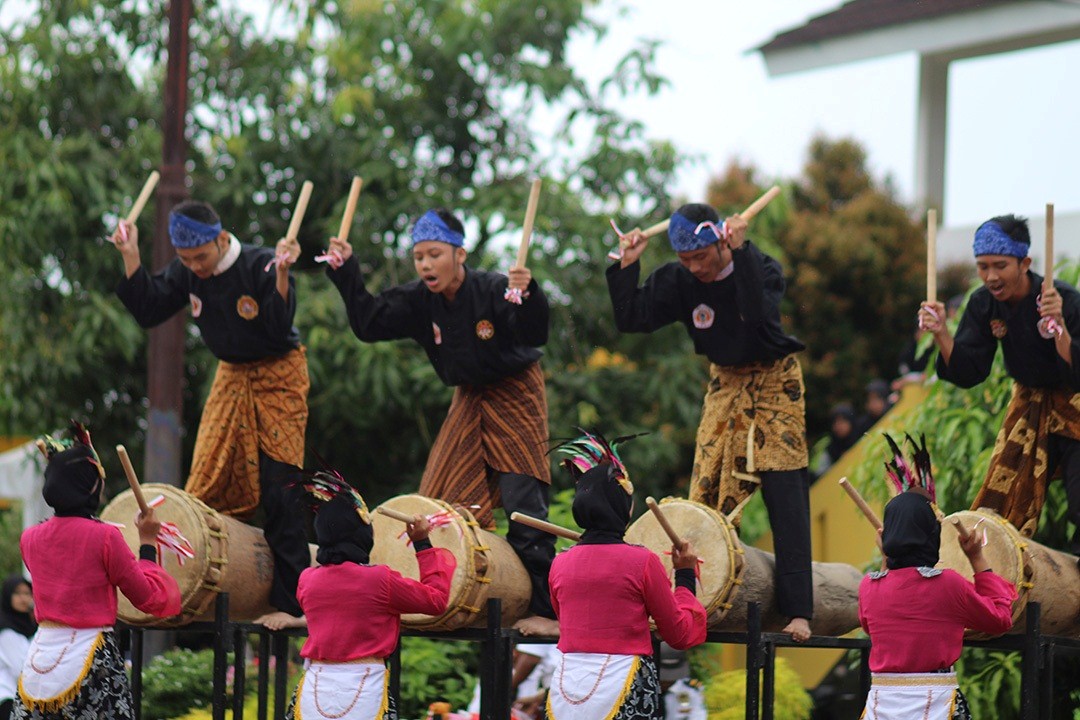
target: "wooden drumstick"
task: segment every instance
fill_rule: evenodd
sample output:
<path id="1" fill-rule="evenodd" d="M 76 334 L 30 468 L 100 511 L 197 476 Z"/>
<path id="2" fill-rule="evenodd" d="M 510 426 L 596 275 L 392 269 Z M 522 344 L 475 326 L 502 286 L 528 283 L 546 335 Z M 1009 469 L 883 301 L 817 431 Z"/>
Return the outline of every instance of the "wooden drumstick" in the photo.
<path id="1" fill-rule="evenodd" d="M 515 268 L 522 268 L 526 267 L 529 247 L 536 214 L 537 210 L 541 186 L 541 180 L 538 178 L 532 181 L 529 195 L 524 223 L 523 224 L 523 232 L 517 253 Z"/>
<path id="2" fill-rule="evenodd" d="M 772 186 L 741 213 L 737 214 L 749 222 L 752 219 L 780 193 L 780 186 Z M 651 226 L 643 231 L 643 237 L 649 238 L 667 231 L 670 223 L 670 219 Z M 625 243 L 621 243 L 624 248 Z"/>
<path id="3" fill-rule="evenodd" d="M 301 191 L 286 234 L 285 239 L 291 241 L 296 239 L 300 226 L 308 205 L 313 188 L 313 183 L 310 181 L 305 181 L 302 186 Z"/>
<path id="4" fill-rule="evenodd" d="M 937 209 L 929 209 L 927 215 L 927 227 L 926 292 L 927 302 L 932 303 L 936 302 L 937 296 L 936 251 Z"/>
<path id="5" fill-rule="evenodd" d="M 517 512 L 513 512 L 510 516 L 511 521 L 512 520 L 559 537 L 566 538 L 575 541 L 579 541 L 582 534 L 564 527 Z"/>
<path id="6" fill-rule="evenodd" d="M 683 541 L 678 535 L 675 530 L 671 525 L 654 498 L 650 497 L 646 497 L 646 504 L 656 517 L 657 520 L 676 548 L 683 548 Z"/>
<path id="7" fill-rule="evenodd" d="M 1046 229 L 1044 250 L 1045 257 L 1044 290 L 1050 289 L 1053 285 L 1054 267 L 1054 207 L 1053 203 L 1046 203 L 1045 218 Z"/>
<path id="8" fill-rule="evenodd" d="M 846 477 L 842 477 L 839 481 L 840 486 L 846 491 L 848 495 L 854 502 L 862 512 L 867 519 L 876 530 L 880 530 L 883 526 L 881 521 L 865 501 L 857 490 L 851 485 Z"/>
<path id="9" fill-rule="evenodd" d="M 48 460 L 48 453 L 46 443 L 40 438 L 35 441 L 35 445 L 45 459 Z"/>
<path id="10" fill-rule="evenodd" d="M 961 541 L 965 542 L 969 540 L 970 535 L 969 531 L 965 528 L 962 522 L 958 519 L 953 519 L 952 522 L 956 528 L 960 537 Z"/>
<path id="11" fill-rule="evenodd" d="M 376 508 L 376 512 L 391 518 L 408 524 L 415 521 L 415 516 L 411 515 L 392 509 L 381 506 Z"/>
<path id="12" fill-rule="evenodd" d="M 339 241 L 346 242 L 351 228 L 353 218 L 362 186 L 363 182 L 360 177 L 354 177 L 351 186 L 345 211 L 343 215 L 341 223 L 337 237 Z"/>
<path id="13" fill-rule="evenodd" d="M 150 174 L 143 187 L 126 219 L 129 224 L 134 224 L 137 220 L 149 199 L 160 178 L 160 173 L 155 170 Z"/>
<path id="14" fill-rule="evenodd" d="M 122 445 L 117 445 L 116 450 L 124 470 L 130 487 L 142 514 L 146 517 L 150 512 L 150 508 L 143 495 L 139 481 L 130 460 L 125 447 Z"/>

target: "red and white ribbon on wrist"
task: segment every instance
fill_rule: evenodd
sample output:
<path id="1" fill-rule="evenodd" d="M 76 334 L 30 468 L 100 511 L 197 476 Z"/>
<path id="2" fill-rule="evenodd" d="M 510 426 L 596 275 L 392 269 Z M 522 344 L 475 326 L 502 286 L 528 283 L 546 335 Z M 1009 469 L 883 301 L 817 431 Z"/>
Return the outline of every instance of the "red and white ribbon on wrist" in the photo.
<path id="1" fill-rule="evenodd" d="M 324 262 L 334 269 L 340 269 L 344 262 L 344 260 L 340 252 L 336 249 L 332 248 L 317 256 L 314 258 L 315 262 Z"/>
<path id="2" fill-rule="evenodd" d="M 920 330 L 927 330 L 929 329 L 926 325 L 921 313 L 917 315 L 918 326 Z M 933 317 L 935 321 L 940 321 L 940 318 L 936 312 L 932 307 L 924 307 L 923 309 Z"/>
<path id="3" fill-rule="evenodd" d="M 508 287 L 504 293 L 504 300 L 517 305 L 522 305 L 524 300 L 529 297 L 529 293 L 517 288 L 512 288 Z"/>
<path id="4" fill-rule="evenodd" d="M 621 244 L 607 253 L 607 258 L 614 261 L 622 260 L 623 255 L 623 250 Z M 617 225 L 613 219 L 609 219 L 609 223 L 620 239 L 626 234 L 617 226 Z"/>
<path id="5" fill-rule="evenodd" d="M 268 272 L 271 267 L 280 266 L 289 259 L 289 252 L 278 252 L 273 259 L 268 262 L 264 269 L 264 272 Z"/>
<path id="6" fill-rule="evenodd" d="M 189 541 L 183 536 L 179 529 L 174 523 L 163 521 L 156 539 L 157 550 L 159 557 L 159 564 L 165 550 L 176 555 L 178 564 L 182 567 L 185 559 L 191 559 L 195 557 L 193 548 Z M 154 509 L 164 503 L 165 499 L 164 495 L 159 495 L 147 504 Z"/>

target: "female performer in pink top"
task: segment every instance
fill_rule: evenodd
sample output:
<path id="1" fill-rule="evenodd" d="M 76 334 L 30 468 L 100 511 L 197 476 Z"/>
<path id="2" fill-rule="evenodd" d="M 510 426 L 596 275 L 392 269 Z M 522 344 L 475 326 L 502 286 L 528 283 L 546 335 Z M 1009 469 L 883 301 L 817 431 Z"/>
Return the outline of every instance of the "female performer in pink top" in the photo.
<path id="1" fill-rule="evenodd" d="M 576 476 L 576 493 L 572 508 L 576 523 L 585 530 L 578 545 L 556 557 L 550 575 L 552 602 L 559 621 L 561 661 L 555 671 L 548 703 L 548 716 L 554 720 L 585 718 L 620 720 L 653 718 L 662 700 L 656 667 L 653 660 L 649 618 L 653 619 L 662 638 L 675 648 L 685 649 L 705 641 L 707 613 L 695 596 L 695 570 L 697 559 L 688 541 L 672 550 L 676 586 L 673 593 L 670 580 L 659 558 L 647 548 L 627 544 L 622 537 L 631 519 L 633 489 L 625 467 L 614 450 L 602 437 L 588 434 L 584 437 L 560 447 L 573 456 L 563 464 Z"/>

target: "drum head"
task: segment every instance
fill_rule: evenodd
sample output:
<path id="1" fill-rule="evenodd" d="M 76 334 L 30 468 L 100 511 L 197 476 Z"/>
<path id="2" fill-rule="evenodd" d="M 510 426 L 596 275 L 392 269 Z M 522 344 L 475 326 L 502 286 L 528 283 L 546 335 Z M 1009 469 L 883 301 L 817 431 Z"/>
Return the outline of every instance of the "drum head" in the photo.
<path id="1" fill-rule="evenodd" d="M 952 520 L 960 520 L 968 532 L 977 531 L 981 539 L 985 529 L 988 544 L 983 547 L 983 554 L 994 572 L 1020 589 L 1020 595 L 1013 609 L 1022 608 L 1027 592 L 1024 585 L 1029 568 L 1025 550 L 1027 542 L 1012 525 L 996 514 L 983 510 L 958 512 L 948 516 L 942 523 L 939 567 L 951 569 L 959 573 L 967 579 L 973 581 L 973 570 L 969 560 L 960 547 L 958 540 L 959 533 Z"/>
<path id="2" fill-rule="evenodd" d="M 155 514 L 160 521 L 174 523 L 194 549 L 194 558 L 185 558 L 181 566 L 175 553 L 161 552 L 160 558 L 163 568 L 177 581 L 181 595 L 181 606 L 184 611 L 196 610 L 191 603 L 201 603 L 206 594 L 200 592 L 203 581 L 207 577 L 211 562 L 208 545 L 209 539 L 206 518 L 208 511 L 202 503 L 180 489 L 170 485 L 149 483 L 142 485 L 143 495 L 149 503 L 159 496 L 164 496 L 164 502 L 154 508 Z M 130 489 L 116 496 L 99 515 L 103 521 L 124 525 L 121 531 L 128 545 L 137 556 L 140 543 L 134 520 L 139 511 L 134 495 Z M 140 624 L 157 619 L 137 609 L 120 593 L 118 599 L 118 616 L 127 623 Z"/>
<path id="3" fill-rule="evenodd" d="M 705 505 L 688 500 L 669 498 L 660 503 L 661 509 L 680 538 L 690 541 L 699 559 L 699 589 L 697 594 L 710 617 L 724 614 L 742 566 L 742 548 L 733 527 L 721 514 Z M 644 545 L 659 556 L 674 584 L 674 572 L 670 554 L 672 543 L 652 512 L 646 512 L 630 526 L 625 534 L 626 543 Z"/>
<path id="4" fill-rule="evenodd" d="M 437 499 L 412 494 L 393 497 L 380 506 L 410 515 L 439 516 L 447 521 L 432 528 L 429 538 L 433 546 L 447 549 L 454 555 L 457 565 L 452 576 L 447 613 L 451 612 L 461 601 L 464 592 L 472 585 L 476 572 L 474 554 L 477 546 L 472 529 L 468 524 L 472 516 L 464 517 L 448 503 Z M 405 577 L 419 581 L 419 569 L 414 550 L 406 532 L 404 523 L 377 512 L 371 512 L 375 545 L 371 554 L 371 564 L 385 564 Z M 401 615 L 402 622 L 407 625 L 423 624 L 437 617 L 414 613 Z"/>

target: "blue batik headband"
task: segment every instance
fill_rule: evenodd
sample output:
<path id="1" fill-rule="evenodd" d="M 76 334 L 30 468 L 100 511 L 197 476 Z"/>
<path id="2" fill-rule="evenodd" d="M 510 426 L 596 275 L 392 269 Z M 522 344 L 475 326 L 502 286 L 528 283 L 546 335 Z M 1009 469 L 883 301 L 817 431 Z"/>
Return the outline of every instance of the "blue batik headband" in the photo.
<path id="1" fill-rule="evenodd" d="M 975 256 L 990 255 L 998 255 L 1011 256 L 1022 259 L 1028 256 L 1030 245 L 1013 240 L 995 221 L 986 221 L 975 232 L 973 247 Z"/>
<path id="2" fill-rule="evenodd" d="M 413 246 L 420 242 L 427 241 L 437 241 L 446 243 L 456 247 L 464 247 L 464 235 L 451 229 L 435 211 L 428 211 L 416 222 L 411 233 Z"/>
<path id="3" fill-rule="evenodd" d="M 169 234 L 172 245 L 177 248 L 191 248 L 198 247 L 213 241 L 220 235 L 222 228 L 220 221 L 212 225 L 205 224 L 175 211 L 169 215 Z"/>
<path id="4" fill-rule="evenodd" d="M 715 223 L 709 222 L 696 223 L 676 211 L 670 218 L 668 230 L 668 235 L 672 248 L 677 252 L 689 252 L 704 248 L 716 243 L 721 238 L 722 233 Z"/>

